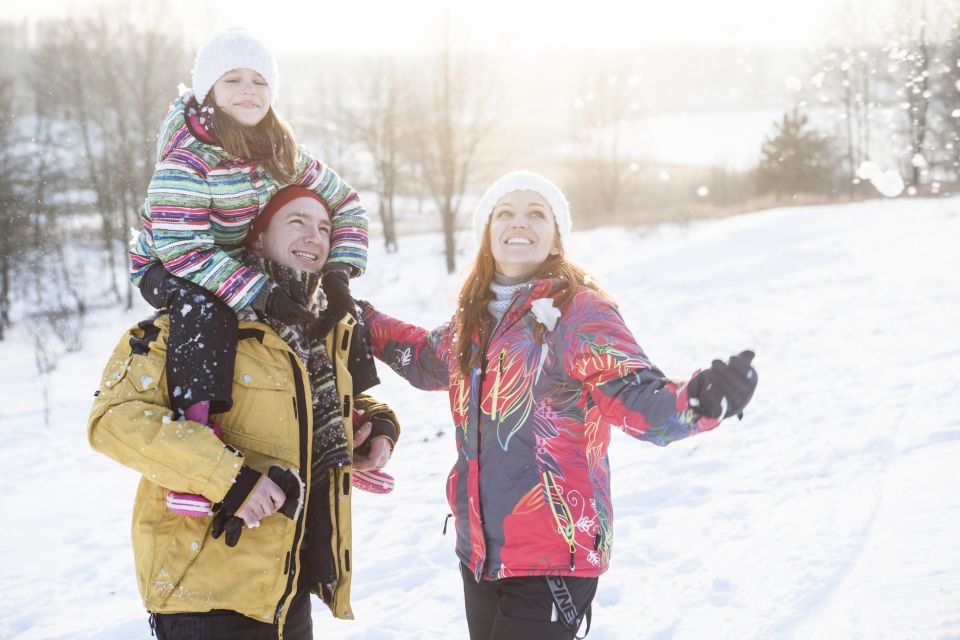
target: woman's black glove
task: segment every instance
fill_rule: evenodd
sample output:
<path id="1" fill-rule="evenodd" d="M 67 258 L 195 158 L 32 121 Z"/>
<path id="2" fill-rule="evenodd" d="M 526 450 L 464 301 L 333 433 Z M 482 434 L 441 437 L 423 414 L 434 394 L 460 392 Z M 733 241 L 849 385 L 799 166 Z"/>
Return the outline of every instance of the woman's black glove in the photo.
<path id="1" fill-rule="evenodd" d="M 701 415 L 714 418 L 724 419 L 733 415 L 742 416 L 742 412 L 752 397 L 758 382 L 757 371 L 750 365 L 755 355 L 753 351 L 745 351 L 731 357 L 727 363 L 720 360 L 714 360 L 710 368 L 702 371 L 690 380 L 688 387 L 689 405 Z"/>
<path id="2" fill-rule="evenodd" d="M 284 291 L 278 287 L 274 287 L 268 291 L 265 286 L 255 297 L 251 304 L 254 310 L 271 317 L 287 325 L 301 325 L 316 320 L 316 315 L 303 305 L 295 301 Z"/>

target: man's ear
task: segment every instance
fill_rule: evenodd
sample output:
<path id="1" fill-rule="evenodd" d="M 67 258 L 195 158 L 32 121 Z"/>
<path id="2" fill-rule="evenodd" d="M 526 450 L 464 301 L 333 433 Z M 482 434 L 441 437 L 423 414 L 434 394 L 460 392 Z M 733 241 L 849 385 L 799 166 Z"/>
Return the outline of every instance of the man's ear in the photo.
<path id="1" fill-rule="evenodd" d="M 262 238 L 262 233 L 257 236 L 257 238 L 250 244 L 251 248 L 254 252 L 258 253 L 262 252 L 263 247 Z"/>

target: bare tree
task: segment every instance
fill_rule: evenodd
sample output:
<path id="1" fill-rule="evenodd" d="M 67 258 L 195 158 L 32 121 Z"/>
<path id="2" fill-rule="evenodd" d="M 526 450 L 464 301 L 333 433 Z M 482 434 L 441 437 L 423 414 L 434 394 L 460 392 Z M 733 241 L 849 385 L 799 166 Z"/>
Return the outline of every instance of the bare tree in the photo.
<path id="1" fill-rule="evenodd" d="M 459 208 L 476 169 L 483 144 L 493 130 L 493 121 L 486 109 L 488 98 L 478 62 L 470 59 L 464 54 L 454 54 L 448 46 L 435 56 L 432 76 L 424 79 L 427 87 L 422 93 L 413 118 L 418 128 L 414 135 L 417 142 L 417 154 L 425 188 L 440 214 L 444 243 L 447 272 L 455 272 L 455 232 Z"/>
<path id="2" fill-rule="evenodd" d="M 8 77 L 0 77 L 0 114 L 4 114 L 0 121 L 0 340 L 3 340 L 5 330 L 11 323 L 10 307 L 12 300 L 11 286 L 21 246 L 17 241 L 16 230 L 22 214 L 20 186 L 24 178 L 22 174 L 24 166 L 22 154 L 17 153 L 24 141 L 18 136 L 15 127 L 16 119 L 13 108 L 13 80 Z"/>
<path id="3" fill-rule="evenodd" d="M 79 179 L 95 194 L 96 206 L 101 218 L 101 241 L 107 261 L 111 289 L 118 300 L 123 299 L 118 284 L 125 259 L 126 244 L 132 229 L 138 227 L 137 212 L 144 200 L 147 185 L 154 166 L 156 134 L 166 105 L 174 98 L 177 81 L 187 77 L 188 61 L 182 45 L 157 27 L 147 28 L 120 13 L 104 7 L 90 17 L 46 22 L 42 27 L 35 62 L 35 94 L 53 102 L 70 126 L 80 152 Z M 126 286 L 126 307 L 132 306 L 132 288 Z M 56 143 L 62 145 L 70 141 L 61 139 Z"/>
<path id="4" fill-rule="evenodd" d="M 410 137 L 408 130 L 410 93 L 395 60 L 382 58 L 375 60 L 363 75 L 365 81 L 362 91 L 362 105 L 345 113 L 345 126 L 351 139 L 363 147 L 373 165 L 373 187 L 378 197 L 378 212 L 382 224 L 386 250 L 391 253 L 397 251 L 397 239 L 395 201 L 402 173 L 403 160 L 409 157 L 408 148 Z"/>
<path id="5" fill-rule="evenodd" d="M 872 156 L 870 147 L 872 110 L 873 102 L 871 98 L 871 60 L 875 59 L 867 47 L 849 46 L 842 46 L 830 52 L 828 59 L 832 63 L 828 70 L 831 74 L 842 116 L 840 120 L 844 135 L 846 161 L 849 183 L 853 185 L 852 179 L 858 167 Z"/>
<path id="6" fill-rule="evenodd" d="M 579 149 L 579 181 L 575 194 L 581 194 L 578 199 L 585 199 L 582 194 L 588 194 L 593 209 L 608 215 L 614 215 L 622 204 L 631 175 L 627 151 L 627 128 L 639 117 L 639 104 L 635 96 L 640 79 L 630 72 L 630 62 L 621 54 L 617 54 L 613 60 L 601 62 L 600 69 L 587 72 L 582 80 L 580 94 L 574 105 L 573 136 Z"/>
<path id="7" fill-rule="evenodd" d="M 951 26 L 942 43 L 938 45 L 932 67 L 931 89 L 933 93 L 931 108 L 931 126 L 930 130 L 932 153 L 931 164 L 939 173 L 938 177 L 955 180 L 960 179 L 960 7 L 953 6 L 946 21 Z"/>
<path id="8" fill-rule="evenodd" d="M 926 152 L 926 142 L 928 131 L 928 118 L 932 94 L 930 87 L 931 56 L 926 3 L 922 1 L 918 3 L 902 2 L 897 22 L 900 33 L 899 38 L 887 48 L 889 56 L 893 62 L 895 91 L 904 115 L 903 130 L 907 140 L 905 153 L 908 157 L 909 185 L 916 188 L 920 183 L 921 173 L 927 167 Z"/>
<path id="9" fill-rule="evenodd" d="M 338 65 L 313 65 L 319 68 L 321 73 L 304 74 L 304 88 L 292 87 L 285 91 L 284 112 L 295 126 L 298 142 L 302 143 L 314 157 L 331 167 L 356 187 L 356 180 L 350 176 L 356 173 L 357 163 L 354 152 L 355 143 L 352 139 L 347 125 L 354 110 L 348 104 L 347 95 L 354 87 L 350 84 L 352 68 L 348 71 Z M 354 109 L 361 109 L 363 105 L 357 105 Z"/>
<path id="10" fill-rule="evenodd" d="M 49 280 L 65 282 L 71 294 L 76 294 L 77 289 L 70 286 L 71 276 L 60 256 L 63 240 L 58 228 L 61 220 L 66 216 L 58 204 L 70 187 L 66 167 L 54 141 L 56 125 L 42 101 L 24 104 L 14 99 L 14 81 L 10 78 L 0 78 L 0 110 L 6 115 L 0 122 L 0 340 L 12 320 L 11 308 L 15 298 L 30 303 L 41 301 L 47 293 Z"/>

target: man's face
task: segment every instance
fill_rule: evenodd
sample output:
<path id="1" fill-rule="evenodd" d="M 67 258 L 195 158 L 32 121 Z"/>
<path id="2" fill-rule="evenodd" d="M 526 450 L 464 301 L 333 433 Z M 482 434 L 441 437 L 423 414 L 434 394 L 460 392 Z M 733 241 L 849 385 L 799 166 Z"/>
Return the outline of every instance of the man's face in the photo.
<path id="1" fill-rule="evenodd" d="M 257 255 L 300 271 L 319 273 L 327 260 L 329 249 L 331 225 L 327 212 L 318 200 L 308 197 L 301 197 L 290 201 L 278 210 L 252 247 Z"/>

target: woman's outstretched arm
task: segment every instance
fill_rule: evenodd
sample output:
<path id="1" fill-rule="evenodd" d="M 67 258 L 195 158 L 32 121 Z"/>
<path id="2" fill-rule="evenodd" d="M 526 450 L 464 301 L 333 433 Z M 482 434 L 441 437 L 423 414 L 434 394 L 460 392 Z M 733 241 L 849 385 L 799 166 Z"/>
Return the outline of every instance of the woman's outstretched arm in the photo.
<path id="1" fill-rule="evenodd" d="M 401 321 L 377 310 L 368 303 L 360 302 L 363 312 L 363 321 L 369 328 L 371 347 L 374 355 L 414 386 L 426 390 L 440 390 L 449 388 L 452 333 L 449 322 L 431 331 Z"/>
<path id="2" fill-rule="evenodd" d="M 720 420 L 699 415 L 690 405 L 688 399 L 688 384 L 671 381 L 650 361 L 629 330 L 615 307 L 595 292 L 584 291 L 577 294 L 564 314 L 564 362 L 568 374 L 582 382 L 600 414 L 600 419 L 621 429 L 631 436 L 662 446 L 716 427 Z"/>

